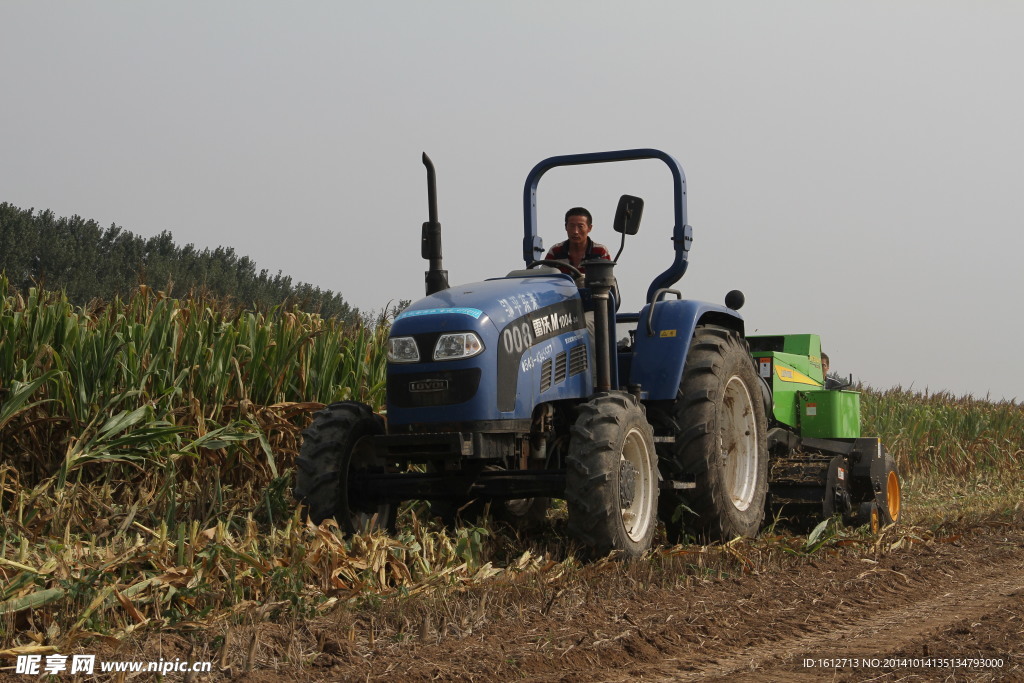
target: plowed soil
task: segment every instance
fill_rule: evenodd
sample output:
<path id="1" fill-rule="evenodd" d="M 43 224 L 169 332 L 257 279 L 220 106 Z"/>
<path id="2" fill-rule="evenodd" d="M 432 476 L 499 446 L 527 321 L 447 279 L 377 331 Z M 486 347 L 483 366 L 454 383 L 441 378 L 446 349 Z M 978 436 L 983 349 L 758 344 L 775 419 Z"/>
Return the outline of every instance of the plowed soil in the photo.
<path id="1" fill-rule="evenodd" d="M 538 681 L 727 680 L 1024 680 L 1024 534 L 1020 528 L 997 526 L 973 529 L 948 538 L 908 544 L 875 560 L 867 557 L 826 557 L 797 567 L 702 582 L 681 590 L 638 589 L 634 596 L 598 596 L 583 604 L 555 605 L 544 614 L 544 605 L 536 606 L 523 624 L 510 628 L 498 621 L 484 623 L 470 634 L 365 652 L 324 657 L 322 664 L 309 672 L 316 680 L 390 677 L 394 680 L 466 679 L 471 680 L 517 679 Z"/>
<path id="2" fill-rule="evenodd" d="M 941 538 L 911 541 L 873 559 L 870 552 L 823 554 L 771 570 L 700 580 L 671 591 L 644 585 L 643 570 L 630 572 L 636 582 L 611 581 L 603 593 L 600 577 L 589 577 L 593 591 L 554 592 L 547 600 L 519 606 L 518 612 L 482 607 L 476 624 L 423 626 L 408 640 L 373 645 L 331 637 L 301 676 L 309 680 L 509 680 L 550 681 L 715 680 L 728 681 L 807 680 L 859 681 L 864 680 L 1024 680 L 1024 528 L 994 523 Z M 249 672 L 270 681 L 277 677 L 265 669 Z M 605 571 L 623 571 L 612 564 Z"/>
<path id="3" fill-rule="evenodd" d="M 290 625 L 260 622 L 232 634 L 230 646 L 217 653 L 208 642 L 203 654 L 180 633 L 153 634 L 106 656 L 121 659 L 154 657 L 215 660 L 221 671 L 187 680 L 285 681 L 426 680 L 627 681 L 644 680 L 793 681 L 963 681 L 1024 680 L 1024 525 L 991 523 L 937 538 L 911 534 L 887 552 L 873 552 L 870 546 L 819 552 L 808 558 L 786 556 L 772 566 L 754 570 L 755 563 L 733 562 L 741 571 L 710 570 L 702 575 L 665 579 L 675 565 L 662 561 L 657 572 L 613 562 L 584 568 L 572 583 L 526 592 L 517 601 L 514 584 L 493 592 L 468 592 L 450 599 L 471 605 L 461 618 L 435 623 L 446 610 L 443 604 L 415 614 L 428 615 L 420 624 L 412 616 L 402 634 L 370 639 L 366 623 L 331 616 Z"/>

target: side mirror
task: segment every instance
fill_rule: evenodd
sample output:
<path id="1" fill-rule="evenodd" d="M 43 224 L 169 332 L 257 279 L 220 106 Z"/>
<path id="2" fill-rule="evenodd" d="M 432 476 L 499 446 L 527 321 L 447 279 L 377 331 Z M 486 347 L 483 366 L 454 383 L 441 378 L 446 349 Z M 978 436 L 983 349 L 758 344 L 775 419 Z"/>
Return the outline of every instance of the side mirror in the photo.
<path id="1" fill-rule="evenodd" d="M 623 234 L 634 235 L 638 232 L 643 210 L 644 200 L 638 197 L 627 195 L 622 195 L 619 200 L 617 207 L 613 226 L 615 231 Z"/>

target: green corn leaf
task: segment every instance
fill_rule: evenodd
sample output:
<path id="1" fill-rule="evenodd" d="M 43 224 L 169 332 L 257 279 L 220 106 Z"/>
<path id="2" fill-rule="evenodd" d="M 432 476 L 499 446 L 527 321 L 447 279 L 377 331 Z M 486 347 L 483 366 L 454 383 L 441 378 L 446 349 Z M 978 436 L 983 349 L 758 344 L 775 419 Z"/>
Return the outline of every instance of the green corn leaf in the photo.
<path id="1" fill-rule="evenodd" d="M 30 403 L 26 403 L 44 383 L 61 374 L 56 370 L 50 370 L 28 383 L 12 382 L 9 396 L 0 406 L 0 430 L 19 414 L 36 406 L 52 401 L 54 399 L 46 399 Z"/>
<path id="2" fill-rule="evenodd" d="M 65 591 L 60 588 L 51 588 L 34 592 L 27 595 L 5 601 L 0 604 L 0 614 L 5 614 L 18 612 L 24 610 L 37 608 L 60 599 L 64 597 Z"/>

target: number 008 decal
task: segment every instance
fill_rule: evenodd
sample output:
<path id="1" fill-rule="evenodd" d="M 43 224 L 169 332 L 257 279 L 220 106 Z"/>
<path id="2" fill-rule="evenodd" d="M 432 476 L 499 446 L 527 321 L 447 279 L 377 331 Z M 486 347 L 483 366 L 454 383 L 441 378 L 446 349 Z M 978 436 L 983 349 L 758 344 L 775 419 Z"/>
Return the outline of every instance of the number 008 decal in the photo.
<path id="1" fill-rule="evenodd" d="M 530 326 L 525 322 L 521 324 L 508 327 L 502 332 L 502 342 L 507 353 L 521 353 L 531 346 L 533 342 Z"/>

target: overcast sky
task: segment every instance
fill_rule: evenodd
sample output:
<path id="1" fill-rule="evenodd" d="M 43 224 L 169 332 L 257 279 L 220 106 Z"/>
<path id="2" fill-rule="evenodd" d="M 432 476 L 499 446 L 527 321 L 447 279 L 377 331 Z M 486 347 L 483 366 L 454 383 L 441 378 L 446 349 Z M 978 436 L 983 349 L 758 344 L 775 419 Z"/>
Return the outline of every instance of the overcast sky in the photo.
<path id="1" fill-rule="evenodd" d="M 720 302 L 733 287 L 745 291 L 748 333 L 819 332 L 834 369 L 872 384 L 1024 399 L 1021 352 L 1024 239 L 1024 3 L 1007 1 L 605 2 L 25 2 L 0 1 L 0 201 L 113 223 L 146 237 L 169 229 L 179 244 L 230 245 L 262 266 L 337 292 L 364 311 L 422 296 L 425 262 L 419 258 L 419 231 L 427 211 L 422 150 L 436 162 L 446 268 L 453 283 L 476 281 L 521 267 L 523 179 L 534 164 L 547 156 L 639 147 L 659 148 L 678 158 L 686 172 L 694 240 L 688 275 L 677 285 L 686 297 Z M 563 238 L 562 214 L 570 205 L 587 205 L 595 215 L 594 238 L 617 250 L 611 219 L 619 193 L 638 194 L 647 200 L 641 233 L 627 242 L 617 274 L 627 310 L 638 310 L 650 280 L 671 262 L 671 177 L 659 161 L 552 170 L 540 184 L 539 207 L 546 247 Z"/>

